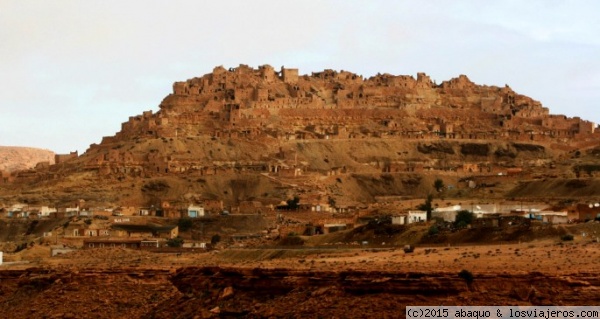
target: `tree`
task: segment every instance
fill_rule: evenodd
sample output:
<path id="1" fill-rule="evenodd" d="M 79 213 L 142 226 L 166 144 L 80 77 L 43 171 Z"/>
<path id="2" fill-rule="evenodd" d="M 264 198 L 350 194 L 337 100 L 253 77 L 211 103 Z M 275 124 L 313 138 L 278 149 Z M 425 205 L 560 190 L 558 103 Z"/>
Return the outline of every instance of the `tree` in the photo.
<path id="1" fill-rule="evenodd" d="M 428 235 L 433 236 L 433 235 L 437 235 L 439 232 L 439 230 L 437 226 L 436 225 L 432 225 L 429 229 L 428 231 Z"/>
<path id="2" fill-rule="evenodd" d="M 433 185 L 437 192 L 441 192 L 444 188 L 445 185 L 444 184 L 443 180 L 442 180 L 438 178 L 438 179 L 435 180 Z"/>
<path id="3" fill-rule="evenodd" d="M 466 283 L 470 286 L 474 279 L 474 277 L 472 273 L 470 271 L 463 269 L 458 274 L 459 277 L 465 280 Z"/>
<path id="4" fill-rule="evenodd" d="M 294 198 L 293 199 L 289 199 L 286 201 L 288 205 L 288 209 L 291 210 L 297 210 L 299 206 L 299 204 L 298 206 L 300 200 L 298 196 L 294 196 Z"/>
<path id="5" fill-rule="evenodd" d="M 417 206 L 417 209 L 428 212 L 427 213 L 427 220 L 431 220 L 431 216 L 433 209 L 432 203 L 433 197 L 431 194 L 428 194 L 426 199 L 424 203 Z"/>
<path id="6" fill-rule="evenodd" d="M 180 218 L 178 222 L 179 231 L 186 231 L 192 228 L 193 224 L 192 220 L 189 218 Z"/>
<path id="7" fill-rule="evenodd" d="M 212 236 L 211 241 L 211 245 L 216 245 L 219 241 L 220 243 L 221 238 L 219 234 L 216 234 Z"/>
<path id="8" fill-rule="evenodd" d="M 167 240 L 166 245 L 170 247 L 181 247 L 183 244 L 184 240 L 180 237 L 175 237 L 177 238 L 174 238 Z"/>
<path id="9" fill-rule="evenodd" d="M 329 197 L 328 200 L 329 205 L 332 207 L 336 207 L 336 202 L 335 198 L 331 197 Z"/>
<path id="10" fill-rule="evenodd" d="M 575 237 L 571 234 L 566 234 L 562 236 L 561 235 L 561 240 L 564 241 L 572 241 L 574 238 Z"/>
<path id="11" fill-rule="evenodd" d="M 457 213 L 455 221 L 455 225 L 460 228 L 464 228 L 465 227 L 469 224 L 471 224 L 475 217 L 475 215 L 471 212 L 467 210 L 461 210 L 457 212 Z"/>

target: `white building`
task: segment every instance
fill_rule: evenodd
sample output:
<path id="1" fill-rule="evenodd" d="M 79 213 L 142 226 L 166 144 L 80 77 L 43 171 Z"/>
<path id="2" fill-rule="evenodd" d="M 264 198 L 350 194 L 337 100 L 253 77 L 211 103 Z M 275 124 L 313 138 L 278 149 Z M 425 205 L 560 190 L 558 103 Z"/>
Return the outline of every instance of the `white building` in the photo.
<path id="1" fill-rule="evenodd" d="M 418 210 L 419 211 L 409 211 L 408 214 L 408 223 L 422 222 L 426 222 L 427 220 L 427 212 Z"/>
<path id="2" fill-rule="evenodd" d="M 194 218 L 205 216 L 204 207 L 200 206 L 190 205 L 187 210 L 187 217 Z"/>
<path id="3" fill-rule="evenodd" d="M 459 211 L 463 208 L 459 205 L 454 205 L 454 206 L 435 208 L 432 213 L 432 218 L 441 218 L 446 222 L 455 222 L 457 213 Z"/>
<path id="4" fill-rule="evenodd" d="M 57 209 L 55 208 L 51 208 L 47 206 L 41 206 L 40 209 L 40 216 L 44 217 L 48 217 L 50 214 L 51 213 L 57 212 Z"/>
<path id="5" fill-rule="evenodd" d="M 541 216 L 542 222 L 553 224 L 564 224 L 568 223 L 568 212 L 542 211 L 541 212 L 535 213 L 535 218 L 539 220 Z"/>
<path id="6" fill-rule="evenodd" d="M 500 213 L 496 204 L 478 204 L 480 205 L 476 205 L 472 206 L 472 211 L 478 219 L 479 218 L 480 218 L 488 216 L 491 214 L 495 214 Z"/>
<path id="7" fill-rule="evenodd" d="M 392 216 L 392 224 L 395 225 L 403 225 L 408 224 L 408 220 L 407 222 L 408 216 L 406 215 L 402 215 L 398 216 Z"/>

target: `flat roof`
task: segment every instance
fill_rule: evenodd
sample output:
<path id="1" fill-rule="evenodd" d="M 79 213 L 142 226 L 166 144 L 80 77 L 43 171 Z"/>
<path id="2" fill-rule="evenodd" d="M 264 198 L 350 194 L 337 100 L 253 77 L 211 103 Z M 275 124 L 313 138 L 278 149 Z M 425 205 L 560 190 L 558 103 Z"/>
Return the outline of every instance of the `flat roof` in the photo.
<path id="1" fill-rule="evenodd" d="M 150 225 L 130 224 L 113 224 L 110 229 L 127 231 L 134 232 L 169 232 L 178 226 L 175 225 L 168 225 L 164 226 L 160 225 Z"/>
<path id="2" fill-rule="evenodd" d="M 102 238 L 97 239 L 93 239 L 89 238 L 91 239 L 84 239 L 83 242 L 86 243 L 113 243 L 117 244 L 130 243 L 139 243 L 144 240 L 138 239 L 100 239 Z"/>

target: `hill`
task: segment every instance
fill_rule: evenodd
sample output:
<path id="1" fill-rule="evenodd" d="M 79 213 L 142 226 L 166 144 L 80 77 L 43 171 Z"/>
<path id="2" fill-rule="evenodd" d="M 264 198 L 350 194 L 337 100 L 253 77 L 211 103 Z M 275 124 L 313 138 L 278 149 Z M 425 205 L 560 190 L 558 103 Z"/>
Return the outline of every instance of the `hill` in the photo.
<path id="1" fill-rule="evenodd" d="M 381 74 L 368 78 L 346 71 L 325 70 L 301 76 L 297 69 L 282 68 L 279 72 L 267 64 L 256 69 L 243 65 L 236 68 L 215 67 L 211 73 L 173 84 L 173 92 L 162 100 L 159 112 L 148 111 L 128 119 L 114 136 L 105 136 L 100 144 L 92 144 L 84 154 L 57 155 L 57 164 L 14 175 L 15 182 L 3 192 L 6 198 L 15 201 L 41 202 L 45 201 L 68 202 L 82 198 L 91 204 L 110 204 L 159 207 L 167 202 L 170 207 L 184 207 L 193 201 L 223 200 L 226 206 L 238 206 L 245 202 L 257 201 L 264 205 L 273 205 L 298 195 L 303 203 L 335 203 L 341 207 L 376 202 L 384 198 L 419 198 L 433 191 L 432 182 L 441 178 L 449 187 L 443 196 L 503 198 L 510 190 L 511 197 L 543 197 L 546 193 L 532 193 L 517 183 L 545 179 L 561 179 L 594 178 L 598 161 L 597 152 L 600 134 L 593 122 L 553 114 L 538 101 L 515 92 L 508 86 L 500 87 L 474 84 L 465 75 L 437 84 L 424 73 L 413 76 Z M 584 196 L 600 196 L 600 192 L 592 187 Z M 470 180 L 483 187 L 471 188 Z"/>
<path id="2" fill-rule="evenodd" d="M 49 165 L 54 163 L 54 152 L 49 150 L 26 147 L 0 146 L 0 171 L 13 172 L 34 168 L 37 164 L 45 162 Z"/>

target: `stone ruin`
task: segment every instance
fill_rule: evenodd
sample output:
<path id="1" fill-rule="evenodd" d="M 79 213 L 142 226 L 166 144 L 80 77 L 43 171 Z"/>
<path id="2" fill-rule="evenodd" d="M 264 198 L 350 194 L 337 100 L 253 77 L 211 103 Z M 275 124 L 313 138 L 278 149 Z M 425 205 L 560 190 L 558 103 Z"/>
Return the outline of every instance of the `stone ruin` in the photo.
<path id="1" fill-rule="evenodd" d="M 91 145 L 84 159 L 83 169 L 97 170 L 100 175 L 127 175 L 136 176 L 182 172 L 193 169 L 207 176 L 229 171 L 271 172 L 291 177 L 301 176 L 306 169 L 295 160 L 279 156 L 257 160 L 241 159 L 218 162 L 192 158 L 180 154 L 152 149 L 148 152 L 136 152 L 119 147 L 127 142 L 154 139 L 171 140 L 210 137 L 216 140 L 234 140 L 257 141 L 274 145 L 295 140 L 346 140 L 370 138 L 418 140 L 444 139 L 491 140 L 547 142 L 553 141 L 568 143 L 575 140 L 597 140 L 599 134 L 594 123 L 580 119 L 551 114 L 540 102 L 515 92 L 509 87 L 483 86 L 473 83 L 465 75 L 437 84 L 423 72 L 416 76 L 380 74 L 367 78 L 347 71 L 326 70 L 301 76 L 297 69 L 281 67 L 279 71 L 266 64 L 256 69 L 242 64 L 235 68 L 215 67 L 212 73 L 173 84 L 173 92 L 162 100 L 159 112 L 147 111 L 140 115 L 130 117 L 115 135 L 103 137 L 101 143 Z M 393 163 L 384 167 L 382 171 L 414 170 L 428 164 Z M 78 152 L 56 155 L 55 162 L 58 166 L 78 158 Z"/>
<path id="2" fill-rule="evenodd" d="M 279 139 L 316 139 L 396 136 L 406 138 L 432 137 L 459 138 L 520 138 L 526 140 L 542 140 L 557 137 L 575 138 L 595 133 L 595 123 L 579 119 L 549 114 L 549 110 L 533 99 L 516 93 L 508 87 L 482 86 L 476 85 L 463 75 L 437 85 L 424 73 L 419 73 L 417 77 L 380 74 L 367 79 L 346 71 L 327 70 L 300 76 L 297 69 L 281 68 L 279 72 L 267 64 L 255 70 L 245 64 L 235 68 L 217 67 L 209 74 L 182 82 L 174 82 L 173 93 L 164 99 L 157 114 L 148 111 L 139 116 L 132 117 L 122 125 L 122 130 L 113 137 L 105 137 L 103 143 L 138 136 L 165 137 L 206 135 L 221 137 L 256 138 L 267 133 Z M 367 130 L 365 124 L 375 124 Z M 268 126 L 275 127 L 269 132 Z"/>

